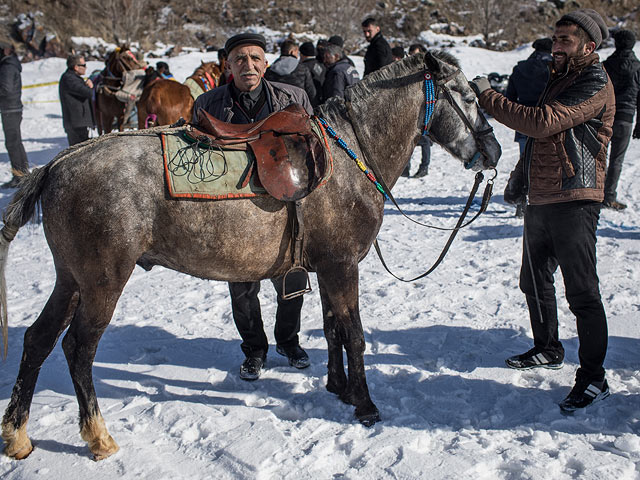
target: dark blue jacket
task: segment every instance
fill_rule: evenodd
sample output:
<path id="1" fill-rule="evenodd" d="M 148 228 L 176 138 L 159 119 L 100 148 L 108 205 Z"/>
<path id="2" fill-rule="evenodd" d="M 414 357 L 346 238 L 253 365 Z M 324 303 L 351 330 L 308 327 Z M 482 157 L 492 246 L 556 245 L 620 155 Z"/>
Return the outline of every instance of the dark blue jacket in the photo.
<path id="1" fill-rule="evenodd" d="M 21 88 L 22 90 L 21 76 L 22 66 L 14 53 L 0 58 L 0 112 L 5 113 L 20 112 L 23 108 L 21 100 Z"/>
<path id="2" fill-rule="evenodd" d="M 323 100 L 325 101 L 332 97 L 344 97 L 344 93 L 347 86 L 357 83 L 360 80 L 356 68 L 352 66 L 346 58 L 343 58 L 332 65 L 328 67 L 323 88 Z"/>

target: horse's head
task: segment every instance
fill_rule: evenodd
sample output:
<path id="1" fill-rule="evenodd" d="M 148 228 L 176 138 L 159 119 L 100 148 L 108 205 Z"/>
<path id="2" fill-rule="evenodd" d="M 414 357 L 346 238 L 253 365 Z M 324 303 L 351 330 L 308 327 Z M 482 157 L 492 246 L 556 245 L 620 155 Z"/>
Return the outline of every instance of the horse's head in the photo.
<path id="1" fill-rule="evenodd" d="M 111 76 L 122 77 L 125 71 L 128 71 L 142 68 L 142 66 L 136 57 L 126 45 L 122 45 L 110 53 L 105 61 L 107 69 Z"/>
<path id="2" fill-rule="evenodd" d="M 469 86 L 468 81 L 462 72 L 456 59 L 445 52 L 428 52 L 424 56 L 425 72 L 426 110 L 430 137 L 453 155 L 464 162 L 465 168 L 479 170 L 495 167 L 501 155 L 501 148 L 493 134 L 493 130 L 478 106 L 475 93 Z M 434 105 L 430 113 L 430 102 L 436 101 Z"/>
<path id="3" fill-rule="evenodd" d="M 215 62 L 207 62 L 201 61 L 201 63 L 194 71 L 190 78 L 194 79 L 203 89 L 205 91 L 220 85 L 220 78 L 222 74 L 222 71 L 219 65 Z"/>

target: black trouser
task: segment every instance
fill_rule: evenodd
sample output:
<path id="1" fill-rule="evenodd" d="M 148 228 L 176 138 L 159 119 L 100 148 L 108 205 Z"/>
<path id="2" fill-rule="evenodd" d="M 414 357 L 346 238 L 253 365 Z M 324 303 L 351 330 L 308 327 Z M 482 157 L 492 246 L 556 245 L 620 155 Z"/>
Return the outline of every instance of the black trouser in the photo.
<path id="1" fill-rule="evenodd" d="M 609 159 L 609 164 L 606 176 L 605 185 L 605 200 L 610 202 L 617 200 L 617 187 L 621 172 L 625 154 L 629 144 L 632 132 L 632 123 L 620 120 L 615 120 L 613 126 L 613 134 L 610 141 L 611 147 Z"/>
<path id="2" fill-rule="evenodd" d="M 230 282 L 229 287 L 234 321 L 243 341 L 240 347 L 247 357 L 258 357 L 265 358 L 268 350 L 268 341 L 264 331 L 258 294 L 260 290 L 260 282 Z M 299 296 L 290 300 L 282 300 L 282 276 L 271 280 L 277 293 L 277 308 L 274 332 L 277 345 L 286 348 L 299 344 L 298 333 L 300 329 L 300 318 L 303 301 L 303 296 Z M 286 289 L 287 293 L 304 289 L 307 278 L 305 272 L 294 272 L 287 276 L 287 282 Z"/>
<path id="3" fill-rule="evenodd" d="M 554 281 L 554 273 L 559 265 L 564 279 L 567 300 L 571 311 L 576 317 L 579 342 L 579 352 L 580 367 L 578 374 L 593 380 L 600 380 L 604 378 L 603 362 L 606 354 L 608 334 L 606 317 L 599 290 L 599 281 L 596 269 L 596 232 L 601 204 L 594 202 L 574 202 L 545 205 L 529 205 L 526 210 L 524 222 L 525 228 L 524 250 L 520 278 L 520 288 L 526 294 L 535 346 L 561 359 L 565 356 L 564 351 L 558 336 L 558 323 Z M 542 318 L 536 305 L 533 276 L 536 284 Z M 528 259 L 527 250 L 531 258 L 531 267 Z"/>
<path id="4" fill-rule="evenodd" d="M 64 129 L 67 135 L 69 146 L 71 146 L 82 142 L 88 140 L 89 136 L 89 131 L 87 127 L 78 127 L 76 128 L 70 128 Z"/>
<path id="5" fill-rule="evenodd" d="M 21 131 L 22 111 L 1 113 L 2 126 L 5 138 L 5 144 L 9 156 L 12 172 L 15 176 L 16 172 L 23 173 L 28 173 L 28 162 L 26 152 L 23 145 L 21 137 Z"/>
<path id="6" fill-rule="evenodd" d="M 426 134 L 420 137 L 417 145 L 421 147 L 421 154 L 422 152 L 420 167 L 419 165 L 419 170 L 423 170 L 428 169 L 430 162 L 431 139 Z M 405 168 L 404 174 L 408 175 L 410 170 L 411 162 L 411 158 L 410 158 Z"/>

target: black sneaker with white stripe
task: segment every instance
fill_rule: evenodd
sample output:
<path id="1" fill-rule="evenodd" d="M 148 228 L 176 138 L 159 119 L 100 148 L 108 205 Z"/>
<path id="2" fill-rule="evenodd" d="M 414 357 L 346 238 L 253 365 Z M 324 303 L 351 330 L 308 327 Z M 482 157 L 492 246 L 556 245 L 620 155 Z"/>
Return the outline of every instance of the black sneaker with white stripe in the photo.
<path id="1" fill-rule="evenodd" d="M 511 368 L 521 370 L 536 368 L 559 369 L 563 367 L 563 359 L 554 356 L 547 352 L 541 351 L 537 348 L 533 348 L 527 352 L 507 358 L 505 361 L 506 365 Z"/>
<path id="2" fill-rule="evenodd" d="M 573 412 L 579 409 L 584 408 L 597 402 L 605 399 L 611 394 L 606 379 L 599 381 L 585 381 L 580 379 L 576 379 L 576 384 L 568 395 L 559 405 L 560 409 L 565 412 Z"/>

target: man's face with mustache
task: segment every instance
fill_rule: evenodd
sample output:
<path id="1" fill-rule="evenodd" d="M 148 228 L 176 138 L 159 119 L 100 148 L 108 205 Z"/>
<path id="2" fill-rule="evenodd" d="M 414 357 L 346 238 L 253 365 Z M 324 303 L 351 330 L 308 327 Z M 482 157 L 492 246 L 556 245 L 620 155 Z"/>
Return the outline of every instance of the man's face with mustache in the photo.
<path id="1" fill-rule="evenodd" d="M 570 58 L 589 55 L 595 50 L 595 42 L 591 41 L 584 43 L 577 33 L 578 26 L 574 25 L 562 25 L 556 26 L 553 38 L 553 45 L 552 49 L 553 63 L 555 71 L 564 71 Z"/>
<path id="2" fill-rule="evenodd" d="M 254 90 L 260 83 L 262 77 L 266 69 L 267 64 L 264 50 L 260 47 L 256 45 L 245 45 L 233 49 L 229 56 L 230 61 L 229 64 L 235 86 L 241 91 L 246 92 Z"/>

